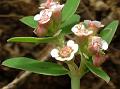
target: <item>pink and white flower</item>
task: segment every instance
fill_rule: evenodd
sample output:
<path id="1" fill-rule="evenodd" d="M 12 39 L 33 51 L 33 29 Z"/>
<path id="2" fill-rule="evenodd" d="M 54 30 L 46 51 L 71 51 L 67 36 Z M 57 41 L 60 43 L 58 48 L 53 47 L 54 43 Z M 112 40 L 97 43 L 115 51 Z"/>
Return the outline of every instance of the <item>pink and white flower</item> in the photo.
<path id="1" fill-rule="evenodd" d="M 92 36 L 89 38 L 89 42 L 88 47 L 90 51 L 90 52 L 97 53 L 101 51 L 102 50 L 107 50 L 108 48 L 108 43 L 100 37 L 96 36 Z"/>
<path id="2" fill-rule="evenodd" d="M 50 19 L 52 15 L 52 11 L 48 9 L 44 9 L 46 10 L 43 10 L 38 14 L 34 16 L 34 20 L 39 22 L 39 24 L 44 24 L 50 21 Z"/>
<path id="3" fill-rule="evenodd" d="M 56 60 L 63 61 L 69 61 L 73 59 L 75 54 L 78 50 L 78 44 L 74 43 L 74 41 L 70 40 L 67 42 L 67 45 L 60 49 L 56 49 L 56 48 L 51 51 L 51 56 L 55 58 Z"/>
<path id="4" fill-rule="evenodd" d="M 37 29 L 33 30 L 35 31 L 33 32 L 39 36 L 44 36 L 46 33 L 47 35 L 48 29 L 52 29 L 53 28 L 51 27 L 55 27 L 55 26 L 53 26 L 53 24 L 54 22 L 54 25 L 58 25 L 59 25 L 61 21 L 60 22 L 61 18 L 61 11 L 64 5 L 61 5 L 57 2 L 52 1 L 54 0 L 47 0 L 46 3 L 42 3 L 40 8 L 42 9 L 38 15 L 37 13 L 34 17 L 34 20 L 37 21 L 38 21 L 38 25 Z M 51 30 L 51 34 L 54 34 L 56 32 L 52 32 Z M 56 28 L 53 29 L 57 29 L 59 28 L 56 26 Z"/>
<path id="5" fill-rule="evenodd" d="M 88 36 L 92 34 L 94 32 L 92 30 L 86 29 L 84 25 L 82 24 L 84 23 L 80 23 L 80 24 L 75 25 L 71 30 L 74 34 L 80 37 L 83 36 Z"/>

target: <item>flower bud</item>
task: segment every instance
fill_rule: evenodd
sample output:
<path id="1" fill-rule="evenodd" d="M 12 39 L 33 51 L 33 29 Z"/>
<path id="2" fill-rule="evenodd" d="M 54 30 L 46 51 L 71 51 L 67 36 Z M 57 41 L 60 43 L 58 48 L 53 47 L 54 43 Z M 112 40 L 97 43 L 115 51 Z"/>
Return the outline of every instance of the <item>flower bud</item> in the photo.
<path id="1" fill-rule="evenodd" d="M 42 37 L 40 36 L 45 36 L 46 35 L 48 31 L 44 26 L 44 25 L 39 24 L 37 28 L 33 31 L 37 36 Z"/>
<path id="2" fill-rule="evenodd" d="M 103 63 L 104 63 L 106 59 L 105 55 L 97 54 L 93 56 L 93 65 L 97 66 L 98 67 Z"/>

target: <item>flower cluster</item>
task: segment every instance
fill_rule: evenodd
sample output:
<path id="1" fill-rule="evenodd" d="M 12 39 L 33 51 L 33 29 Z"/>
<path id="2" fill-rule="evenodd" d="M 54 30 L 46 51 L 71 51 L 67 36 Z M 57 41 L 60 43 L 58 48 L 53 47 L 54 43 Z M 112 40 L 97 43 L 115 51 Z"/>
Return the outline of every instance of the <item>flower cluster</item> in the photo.
<path id="1" fill-rule="evenodd" d="M 83 41 L 87 41 L 86 44 L 83 45 L 83 48 L 79 48 L 85 50 L 86 52 L 87 50 L 91 57 L 92 56 L 93 58 L 93 64 L 97 66 L 98 66 L 104 62 L 105 61 L 103 52 L 101 51 L 106 50 L 108 49 L 108 45 L 107 42 L 100 37 L 98 36 L 96 36 L 99 29 L 100 28 L 105 26 L 100 23 L 102 22 L 96 21 L 84 20 L 84 22 L 81 22 L 72 27 L 71 31 L 79 38 L 77 39 L 82 39 Z M 53 56 L 56 60 L 63 61 L 71 61 L 69 60 L 73 59 L 75 53 L 76 53 L 78 49 L 78 45 L 79 44 L 75 44 L 73 41 L 69 40 L 71 41 L 68 41 L 67 46 L 64 47 L 60 49 L 53 49 L 51 52 L 52 58 Z M 84 49 L 84 46 L 86 46 L 88 47 Z M 82 44 L 80 43 L 79 43 L 80 46 Z M 84 39 L 85 38 L 87 39 Z"/>
<path id="2" fill-rule="evenodd" d="M 51 25 L 55 24 L 53 25 L 57 24 L 57 26 L 60 22 L 61 16 L 61 11 L 64 6 L 65 5 L 60 5 L 59 2 L 55 2 L 52 0 L 47 0 L 46 2 L 41 4 L 39 8 L 41 9 L 40 13 L 35 15 L 34 18 L 35 21 L 38 21 L 38 26 L 34 31 L 34 33 L 38 35 L 39 36 L 45 36 L 43 35 L 47 34 L 48 30 L 51 29 L 49 30 L 53 29 L 53 27 L 56 27 Z M 58 30 L 58 28 L 54 28 L 56 30 Z M 55 32 L 54 30 L 53 32 Z"/>
<path id="3" fill-rule="evenodd" d="M 100 37 L 98 36 L 96 36 L 98 31 L 99 31 L 99 28 L 104 27 L 103 23 L 102 25 L 101 22 L 98 21 L 84 20 L 84 22 L 80 22 L 82 23 L 76 25 L 71 29 L 74 34 L 80 38 L 78 39 L 84 39 L 84 37 L 86 37 L 88 42 L 87 43 L 89 44 L 85 44 L 88 46 L 88 51 L 91 55 L 92 57 L 93 55 L 93 64 L 97 66 L 98 66 L 103 63 L 104 58 L 103 55 L 102 51 L 105 50 L 109 49 L 108 48 L 108 46 L 107 42 Z"/>

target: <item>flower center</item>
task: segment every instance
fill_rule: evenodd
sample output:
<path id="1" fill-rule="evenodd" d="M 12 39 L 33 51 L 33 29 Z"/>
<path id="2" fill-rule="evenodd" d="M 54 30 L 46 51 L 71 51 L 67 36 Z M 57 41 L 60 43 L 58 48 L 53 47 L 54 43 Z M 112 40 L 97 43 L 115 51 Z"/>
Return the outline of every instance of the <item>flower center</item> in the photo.
<path id="1" fill-rule="evenodd" d="M 94 40 L 93 40 L 92 44 L 94 49 L 98 51 L 100 50 L 102 46 L 101 41 L 101 40 L 102 39 L 98 38 Z"/>
<path id="2" fill-rule="evenodd" d="M 64 58 L 69 57 L 73 50 L 71 50 L 73 49 L 67 46 L 66 46 L 59 51 L 59 55 Z"/>
<path id="3" fill-rule="evenodd" d="M 96 25 L 92 22 L 90 22 L 89 25 L 89 29 L 96 30 L 97 29 Z"/>
<path id="4" fill-rule="evenodd" d="M 86 36 L 92 34 L 92 32 L 82 27 L 77 27 L 78 29 L 79 30 L 75 33 L 79 36 Z"/>

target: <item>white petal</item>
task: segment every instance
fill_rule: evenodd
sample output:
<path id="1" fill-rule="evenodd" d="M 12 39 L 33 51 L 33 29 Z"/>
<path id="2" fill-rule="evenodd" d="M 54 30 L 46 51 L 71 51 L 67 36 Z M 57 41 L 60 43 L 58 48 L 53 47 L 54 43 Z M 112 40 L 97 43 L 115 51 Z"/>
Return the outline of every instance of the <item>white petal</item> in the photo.
<path id="1" fill-rule="evenodd" d="M 67 47 L 68 46 L 72 48 L 74 53 L 76 53 L 78 50 L 78 44 L 75 44 L 73 40 L 69 40 L 67 43 Z"/>
<path id="2" fill-rule="evenodd" d="M 64 6 L 64 4 L 61 5 L 57 2 L 51 2 L 50 5 L 50 9 L 53 11 L 61 11 Z"/>
<path id="3" fill-rule="evenodd" d="M 40 18 L 39 22 L 40 24 L 44 24 L 48 22 L 50 19 L 52 15 L 52 11 L 49 10 L 49 9 L 45 9 L 41 11 L 40 14 Z"/>
<path id="4" fill-rule="evenodd" d="M 93 33 L 93 31 L 88 31 L 88 33 L 89 35 Z"/>
<path id="5" fill-rule="evenodd" d="M 56 8 L 53 9 L 56 11 L 61 11 L 64 6 L 65 5 L 57 5 Z"/>
<path id="6" fill-rule="evenodd" d="M 57 57 L 55 57 L 56 60 L 61 61 L 65 61 L 65 58 Z"/>
<path id="7" fill-rule="evenodd" d="M 52 57 L 58 57 L 59 56 L 58 52 L 59 54 L 59 50 L 57 49 L 53 49 L 50 54 L 51 54 Z"/>
<path id="8" fill-rule="evenodd" d="M 59 3 L 57 2 L 53 2 L 53 0 L 50 4 L 50 6 L 57 5 Z"/>
<path id="9" fill-rule="evenodd" d="M 49 11 L 48 14 L 49 17 L 53 16 L 52 15 L 52 11 Z"/>
<path id="10" fill-rule="evenodd" d="M 69 40 L 67 43 L 67 46 L 71 47 L 74 46 L 74 41 L 73 40 Z"/>
<path id="11" fill-rule="evenodd" d="M 59 4 L 59 8 L 62 10 L 64 6 L 64 4 L 60 5 Z"/>
<path id="12" fill-rule="evenodd" d="M 93 32 L 94 31 L 89 31 L 86 33 L 81 33 L 85 36 L 87 36 L 92 34 Z"/>
<path id="13" fill-rule="evenodd" d="M 96 27 L 101 27 L 101 22 L 97 21 L 92 21 Z"/>
<path id="14" fill-rule="evenodd" d="M 57 4 L 52 5 L 50 8 L 50 10 L 51 8 L 53 12 L 57 7 Z"/>
<path id="15" fill-rule="evenodd" d="M 34 16 L 34 20 L 38 21 L 39 19 L 40 21 L 40 16 L 41 18 L 40 14 L 38 14 Z"/>
<path id="16" fill-rule="evenodd" d="M 88 25 L 91 21 L 92 20 L 84 20 L 84 23 Z"/>
<path id="17" fill-rule="evenodd" d="M 52 15 L 52 11 L 51 11 L 48 9 L 43 9 L 45 10 L 41 10 L 40 15 L 41 16 L 47 15 L 49 17 L 53 16 Z"/>
<path id="18" fill-rule="evenodd" d="M 78 27 L 77 29 L 76 25 L 73 27 L 72 27 L 71 31 L 74 33 L 78 32 Z"/>
<path id="19" fill-rule="evenodd" d="M 100 28 L 101 27 L 104 27 L 106 25 L 101 24 Z"/>
<path id="20" fill-rule="evenodd" d="M 74 53 L 76 53 L 77 52 L 79 47 L 78 48 L 78 44 L 74 44 L 72 47 Z"/>
<path id="21" fill-rule="evenodd" d="M 108 48 L 108 43 L 104 40 L 102 40 L 102 48 L 103 50 L 107 50 Z"/>
<path id="22" fill-rule="evenodd" d="M 81 25 L 81 30 L 82 30 L 86 29 L 84 25 L 83 24 L 79 24 Z"/>

